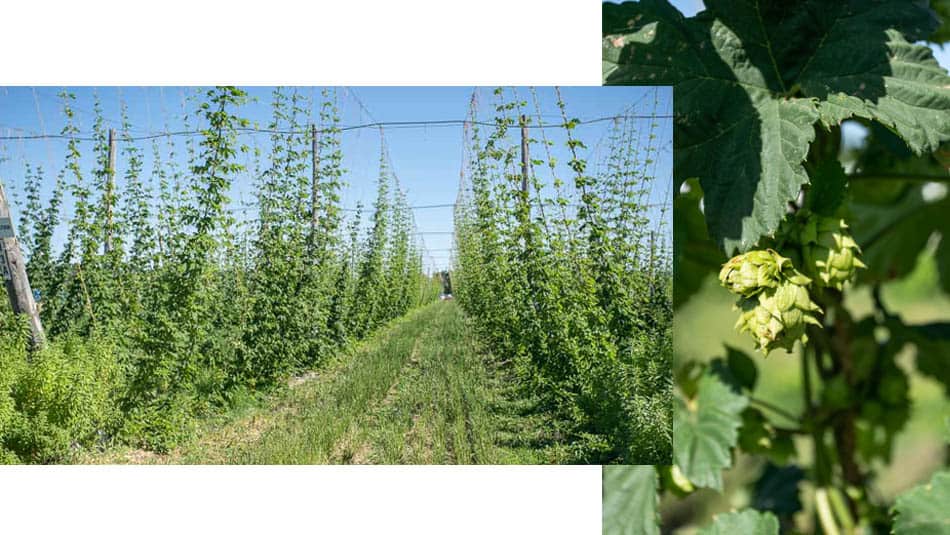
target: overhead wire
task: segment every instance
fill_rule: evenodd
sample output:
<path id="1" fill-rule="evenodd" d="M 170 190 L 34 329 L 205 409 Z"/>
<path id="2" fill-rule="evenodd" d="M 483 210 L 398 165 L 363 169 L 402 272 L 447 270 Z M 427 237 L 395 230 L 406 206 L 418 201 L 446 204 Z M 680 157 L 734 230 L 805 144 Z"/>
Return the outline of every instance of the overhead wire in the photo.
<path id="1" fill-rule="evenodd" d="M 380 121 L 339 127 L 336 131 L 348 131 L 372 128 L 377 129 L 385 127 L 390 128 L 413 128 L 433 126 L 464 126 L 468 124 L 475 124 L 483 126 L 496 126 L 495 122 L 481 121 L 472 121 L 464 119 L 448 119 L 446 120 L 407 121 Z M 18 136 L 0 136 L 0 140 L 61 139 L 83 141 L 97 141 L 93 136 L 54 134 L 38 134 Z M 644 116 L 616 115 L 595 118 L 576 122 L 575 125 L 585 125 L 621 119 L 671 118 L 673 115 L 654 115 Z M 170 136 L 196 136 L 204 134 L 202 130 L 162 132 L 145 135 L 128 137 L 128 141 L 139 141 Z M 302 135 L 310 133 L 310 130 L 288 130 L 246 127 L 234 128 L 238 133 L 267 134 L 293 134 Z M 564 127 L 564 123 L 548 123 L 546 124 L 529 124 L 526 128 L 533 129 L 560 128 Z M 331 129 L 318 129 L 317 133 L 327 133 Z"/>

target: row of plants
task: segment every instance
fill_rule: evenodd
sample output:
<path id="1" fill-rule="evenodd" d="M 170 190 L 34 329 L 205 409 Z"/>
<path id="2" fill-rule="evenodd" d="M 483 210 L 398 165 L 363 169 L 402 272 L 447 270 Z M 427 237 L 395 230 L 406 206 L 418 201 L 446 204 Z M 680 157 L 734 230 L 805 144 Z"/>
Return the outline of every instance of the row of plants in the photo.
<path id="1" fill-rule="evenodd" d="M 131 138 L 127 109 L 123 103 L 118 176 L 110 176 L 107 134 L 98 96 L 95 101 L 92 141 L 83 141 L 76 119 L 74 95 L 64 91 L 61 96 L 67 140 L 66 159 L 51 188 L 42 167 L 27 167 L 18 231 L 48 341 L 40 351 L 30 351 L 23 320 L 7 313 L 0 321 L 0 450 L 7 462 L 60 462 L 88 449 L 118 443 L 165 452 L 193 433 L 198 417 L 214 414 L 284 385 L 289 375 L 314 367 L 392 319 L 438 296 L 439 282 L 424 275 L 412 215 L 382 143 L 376 202 L 368 212 L 368 230 L 364 230 L 362 206 L 346 221 L 339 201 L 344 172 L 337 93 L 324 89 L 318 102 L 297 89 L 274 88 L 271 101 L 270 138 L 263 151 L 241 142 L 248 130 L 261 128 L 241 115 L 249 96 L 237 87 L 217 87 L 190 93 L 183 105 L 185 130 L 199 135 L 153 137 L 148 148 Z M 233 185 L 245 180 L 254 183 L 255 217 L 237 218 L 229 195 Z M 144 176 L 147 148 L 151 155 L 151 176 Z M 65 242 L 58 247 L 54 236 L 65 228 Z M 314 155 L 311 123 L 318 131 Z"/>
<path id="2" fill-rule="evenodd" d="M 882 490 L 881 475 L 889 466 L 899 472 L 919 470 L 919 460 L 894 456 L 919 397 L 910 386 L 930 379 L 940 386 L 939 403 L 946 408 L 950 328 L 940 292 L 950 291 L 950 201 L 946 187 L 950 165 L 950 77 L 923 41 L 945 41 L 947 25 L 926 4 L 897 1 L 789 2 L 754 1 L 730 4 L 707 1 L 705 10 L 687 18 L 666 0 L 603 4 L 603 76 L 607 84 L 668 84 L 674 86 L 674 222 L 676 305 L 681 311 L 718 272 L 719 284 L 734 297 L 735 326 L 763 356 L 726 346 L 715 354 L 684 355 L 675 365 L 674 462 L 669 466 L 632 468 L 605 473 L 605 533 L 658 533 L 701 524 L 700 533 L 946 533 L 950 498 L 950 471 L 938 468 L 927 483 L 898 494 Z M 931 311 L 922 323 L 884 297 L 888 284 L 908 278 L 921 261 L 932 266 Z M 761 359 L 769 356 L 792 369 L 791 396 L 768 395 Z M 944 435 L 944 422 L 934 417 L 929 432 Z M 685 325 L 682 332 L 709 332 L 703 325 Z M 739 509 L 708 518 L 707 510 Z M 947 16 L 947 2 L 936 2 L 937 11 Z M 859 141 L 845 131 L 864 133 Z M 864 295 L 869 306 L 855 306 Z"/>
<path id="3" fill-rule="evenodd" d="M 583 156 L 593 153 L 577 134 L 578 119 L 570 119 L 559 90 L 556 97 L 561 120 L 542 129 L 538 95 L 532 91 L 533 107 L 513 92 L 497 89 L 486 129 L 473 122 L 467 132 L 468 155 L 455 215 L 456 253 L 452 282 L 458 300 L 495 356 L 513 370 L 525 395 L 540 397 L 539 409 L 551 414 L 560 437 L 554 440 L 567 444 L 576 463 L 669 463 L 672 453 L 671 427 L 672 295 L 671 253 L 663 237 L 664 227 L 649 217 L 649 203 L 659 146 L 656 118 L 641 126 L 634 118 L 614 121 L 600 165 L 588 165 Z M 570 158 L 564 170 L 551 153 L 559 135 Z M 526 127 L 528 158 L 522 163 L 521 127 Z M 477 102 L 473 97 L 471 118 L 480 120 Z M 548 184 L 538 174 L 550 176 Z"/>

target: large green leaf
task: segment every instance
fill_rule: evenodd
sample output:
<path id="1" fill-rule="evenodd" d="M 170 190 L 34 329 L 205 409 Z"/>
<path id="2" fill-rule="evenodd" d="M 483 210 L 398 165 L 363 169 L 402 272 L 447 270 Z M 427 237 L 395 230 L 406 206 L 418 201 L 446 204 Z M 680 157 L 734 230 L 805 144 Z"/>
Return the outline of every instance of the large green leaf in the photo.
<path id="1" fill-rule="evenodd" d="M 742 511 L 716 515 L 712 524 L 701 529 L 697 533 L 701 535 L 777 535 L 779 531 L 779 524 L 777 518 L 772 514 L 768 512 L 763 513 L 752 509 L 747 509 Z"/>
<path id="2" fill-rule="evenodd" d="M 755 4 L 737 1 L 723 17 L 710 10 L 687 20 L 664 0 L 604 6 L 604 83 L 667 84 L 674 85 L 674 171 L 676 187 L 689 177 L 698 177 L 705 193 L 704 208 L 709 233 L 727 253 L 752 247 L 761 237 L 776 230 L 785 213 L 786 203 L 795 198 L 808 177 L 801 164 L 814 137 L 813 125 L 818 116 L 814 103 L 806 99 L 776 97 L 780 83 L 771 67 L 763 70 L 760 66 L 770 64 L 761 47 L 745 47 L 742 43 L 768 41 L 761 32 L 745 33 L 750 28 L 741 21 L 755 16 Z"/>
<path id="3" fill-rule="evenodd" d="M 657 505 L 658 501 L 657 486 L 657 474 L 654 466 L 603 466 L 603 535 L 658 535 L 660 531 L 658 526 Z"/>
<path id="4" fill-rule="evenodd" d="M 914 488 L 897 497 L 894 509 L 896 516 L 893 532 L 897 535 L 945 535 L 950 534 L 950 513 L 948 513 L 948 504 L 950 504 L 950 472 L 943 471 L 935 474 L 929 483 Z"/>
<path id="5" fill-rule="evenodd" d="M 707 10 L 687 19 L 664 0 L 646 0 L 638 3 L 604 4 L 603 76 L 606 84 L 672 84 L 674 88 L 674 170 L 677 183 L 698 176 L 705 192 L 705 215 L 710 234 L 727 253 L 749 250 L 763 236 L 772 234 L 808 177 L 802 164 L 814 135 L 813 125 L 818 119 L 828 126 L 855 115 L 878 120 L 898 132 L 915 151 L 932 150 L 950 134 L 950 80 L 925 47 L 906 42 L 925 37 L 937 26 L 932 12 L 906 0 L 827 2 L 808 0 L 796 2 L 708 0 Z"/>
<path id="6" fill-rule="evenodd" d="M 741 413 L 748 404 L 748 398 L 735 391 L 715 373 L 707 372 L 698 380 L 696 397 L 686 400 L 677 398 L 674 413 L 674 460 L 688 479 L 698 487 L 722 488 L 722 470 L 732 465 L 732 449 L 738 441 L 738 430 L 742 423 Z"/>
<path id="7" fill-rule="evenodd" d="M 938 23 L 933 12 L 905 0 L 853 1 L 846 2 L 806 2 L 803 9 L 788 2 L 797 19 L 792 38 L 782 43 L 788 59 L 781 62 L 788 69 L 786 78 L 799 84 L 803 95 L 818 98 L 822 123 L 833 126 L 852 116 L 876 120 L 897 132 L 915 153 L 933 152 L 942 140 L 950 138 L 950 79 L 934 58 L 930 48 L 912 42 L 927 37 Z"/>

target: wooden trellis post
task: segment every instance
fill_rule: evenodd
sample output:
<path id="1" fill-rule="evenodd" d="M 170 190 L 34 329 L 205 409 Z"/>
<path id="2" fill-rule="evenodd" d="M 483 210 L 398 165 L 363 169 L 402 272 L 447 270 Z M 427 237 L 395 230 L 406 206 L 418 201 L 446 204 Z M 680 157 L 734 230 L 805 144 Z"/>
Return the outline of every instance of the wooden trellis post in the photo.
<path id="1" fill-rule="evenodd" d="M 312 123 L 311 128 L 312 162 L 312 178 L 311 219 L 311 231 L 314 236 L 316 234 L 318 222 L 319 183 L 319 158 L 318 133 L 316 125 Z"/>
<path id="2" fill-rule="evenodd" d="M 530 163 L 528 130 L 527 123 L 527 119 L 525 115 L 521 115 L 519 119 L 521 135 L 521 178 L 520 205 L 518 208 L 518 219 L 525 233 L 524 241 L 524 245 L 527 250 L 530 246 L 531 239 L 530 215 L 529 174 L 531 170 Z"/>
<path id="3" fill-rule="evenodd" d="M 532 248 L 532 229 L 530 223 L 530 198 L 528 185 L 530 168 L 529 143 L 527 121 L 526 115 L 520 115 L 521 147 L 521 184 L 520 205 L 518 209 L 518 218 L 524 234 L 522 240 L 523 249 L 526 256 Z M 533 282 L 531 273 L 529 270 L 527 274 L 529 284 Z"/>
<path id="4" fill-rule="evenodd" d="M 112 236 L 113 228 L 113 208 L 115 183 L 116 143 L 116 133 L 115 129 L 109 129 L 108 146 L 109 154 L 108 161 L 106 190 L 103 201 L 106 203 L 106 222 L 104 252 L 109 253 L 113 248 Z"/>
<path id="5" fill-rule="evenodd" d="M 32 347 L 37 350 L 45 343 L 45 336 L 27 274 L 25 262 L 16 237 L 8 203 L 2 184 L 0 184 L 0 268 L 13 311 L 17 314 L 24 314 L 28 315 L 31 332 Z"/>
<path id="6" fill-rule="evenodd" d="M 522 181 L 521 188 L 526 203 L 527 201 L 528 195 L 528 191 L 529 157 L 529 148 L 527 128 L 527 120 L 524 114 L 520 116 L 521 129 L 521 155 Z"/>

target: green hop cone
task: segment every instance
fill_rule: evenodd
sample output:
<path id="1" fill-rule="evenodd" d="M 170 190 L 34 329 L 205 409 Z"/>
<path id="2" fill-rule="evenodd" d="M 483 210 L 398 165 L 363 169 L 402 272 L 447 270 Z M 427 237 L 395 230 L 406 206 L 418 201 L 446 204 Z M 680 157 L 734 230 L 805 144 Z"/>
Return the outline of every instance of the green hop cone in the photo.
<path id="1" fill-rule="evenodd" d="M 813 215 L 803 224 L 798 237 L 801 244 L 805 269 L 815 280 L 817 285 L 842 290 L 845 283 L 853 280 L 858 268 L 867 267 L 858 257 L 861 251 L 851 235 L 844 220 Z"/>
<path id="2" fill-rule="evenodd" d="M 767 288 L 753 297 L 740 299 L 735 307 L 742 312 L 735 326 L 739 332 L 749 332 L 756 341 L 756 348 L 767 354 L 772 350 L 780 347 L 790 351 L 797 339 L 807 344 L 806 324 L 821 326 L 813 314 L 821 312 L 820 308 L 811 300 L 806 285 L 787 279 L 774 288 Z"/>
<path id="3" fill-rule="evenodd" d="M 785 280 L 791 280 L 801 285 L 806 285 L 811 281 L 796 270 L 792 264 L 791 260 L 782 256 L 772 249 L 756 250 L 733 257 L 723 265 L 719 277 L 722 285 L 732 292 L 744 297 L 751 297 L 767 288 L 776 288 Z"/>

